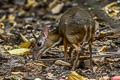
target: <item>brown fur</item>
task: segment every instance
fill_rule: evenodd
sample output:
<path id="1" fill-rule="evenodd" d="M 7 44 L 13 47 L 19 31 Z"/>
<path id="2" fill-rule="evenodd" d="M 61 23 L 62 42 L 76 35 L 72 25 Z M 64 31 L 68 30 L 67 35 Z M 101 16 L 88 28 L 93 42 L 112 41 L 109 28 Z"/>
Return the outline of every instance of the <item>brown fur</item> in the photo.
<path id="1" fill-rule="evenodd" d="M 90 54 L 92 50 L 91 45 L 92 42 L 94 37 L 95 31 L 95 23 L 91 16 L 90 16 L 88 12 L 78 7 L 74 7 L 70 9 L 69 9 L 61 16 L 59 24 L 57 28 L 53 30 L 48 33 L 48 36 L 44 43 L 45 43 L 41 49 L 42 50 L 39 50 L 38 56 L 43 53 L 45 53 L 46 49 L 50 48 L 51 47 L 57 43 L 55 42 L 59 42 L 60 39 L 63 40 L 64 48 L 64 56 L 66 61 L 67 52 L 67 48 L 68 44 L 71 44 L 74 48 L 75 46 L 75 48 L 77 52 L 77 56 L 75 61 L 73 65 L 73 69 L 75 69 L 76 64 L 78 60 L 80 48 L 81 48 L 81 51 L 84 43 L 84 42 L 88 42 L 90 46 Z M 92 58 L 92 53 L 91 56 Z M 83 45 L 80 45 L 81 44 Z"/>

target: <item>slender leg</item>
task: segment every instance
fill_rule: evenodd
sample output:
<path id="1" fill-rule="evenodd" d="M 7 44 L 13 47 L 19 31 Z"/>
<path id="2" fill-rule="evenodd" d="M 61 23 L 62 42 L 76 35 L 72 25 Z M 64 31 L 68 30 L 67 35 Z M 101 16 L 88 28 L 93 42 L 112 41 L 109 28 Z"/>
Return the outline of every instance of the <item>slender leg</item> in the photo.
<path id="1" fill-rule="evenodd" d="M 90 65 L 92 70 L 93 70 L 92 59 L 92 42 L 90 42 L 89 45 L 90 57 Z"/>
<path id="2" fill-rule="evenodd" d="M 72 47 L 74 46 L 70 47 L 68 54 L 69 54 L 70 61 L 74 60 L 73 59 L 73 53 L 72 52 L 74 48 Z"/>
<path id="3" fill-rule="evenodd" d="M 75 70 L 77 64 L 80 54 L 79 49 L 80 51 L 80 47 L 78 45 L 74 44 L 73 45 L 75 48 L 77 53 L 76 58 L 73 64 L 72 70 Z"/>
<path id="4" fill-rule="evenodd" d="M 67 42 L 65 37 L 63 41 L 64 45 L 64 60 L 67 61 Z"/>

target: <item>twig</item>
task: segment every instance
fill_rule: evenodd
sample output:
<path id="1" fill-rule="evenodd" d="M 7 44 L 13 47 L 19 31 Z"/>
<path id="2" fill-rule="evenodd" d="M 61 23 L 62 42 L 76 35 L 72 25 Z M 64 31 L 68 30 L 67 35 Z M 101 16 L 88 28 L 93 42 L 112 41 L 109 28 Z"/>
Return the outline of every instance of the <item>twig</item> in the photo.
<path id="1" fill-rule="evenodd" d="M 110 57 L 113 56 L 111 57 L 115 56 L 119 57 L 120 56 L 120 52 L 104 52 L 104 54 L 100 55 L 93 55 L 93 58 L 102 57 Z"/>
<path id="2" fill-rule="evenodd" d="M 38 39 L 35 35 L 32 29 L 31 32 L 32 34 L 36 41 Z"/>
<path id="3" fill-rule="evenodd" d="M 99 52 L 99 55 L 94 54 L 92 57 L 93 58 L 108 57 L 109 57 L 113 56 L 111 57 L 115 56 L 119 57 L 120 56 L 120 52 L 103 52 L 105 53 L 101 55 Z M 49 59 L 39 59 L 42 61 L 51 61 L 60 60 L 64 60 L 64 58 L 51 58 Z M 80 59 L 89 59 L 91 57 L 89 56 L 80 56 L 79 60 Z M 93 51 L 93 53 L 98 53 L 95 51 Z M 89 53 L 88 51 L 87 53 Z M 68 57 L 68 59 L 69 59 L 69 58 Z"/>

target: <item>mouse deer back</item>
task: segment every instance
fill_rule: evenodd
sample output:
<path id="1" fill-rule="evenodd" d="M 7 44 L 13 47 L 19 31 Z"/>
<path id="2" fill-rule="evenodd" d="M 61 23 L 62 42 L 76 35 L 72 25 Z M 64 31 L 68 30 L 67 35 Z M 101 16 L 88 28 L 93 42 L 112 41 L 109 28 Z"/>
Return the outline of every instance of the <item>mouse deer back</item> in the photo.
<path id="1" fill-rule="evenodd" d="M 70 44 L 76 49 L 77 53 L 76 59 L 73 65 L 73 69 L 75 69 L 77 61 L 78 61 L 79 55 L 79 51 L 82 50 L 83 47 L 85 42 L 88 42 L 91 55 L 90 56 L 92 59 L 92 50 L 91 46 L 94 38 L 96 28 L 98 27 L 95 26 L 95 22 L 87 11 L 85 11 L 85 10 L 78 7 L 74 7 L 69 9 L 61 16 L 60 21 L 58 25 L 58 27 L 57 27 L 51 31 L 47 28 L 43 31 L 43 35 L 39 41 L 40 49 L 38 53 L 38 57 L 41 54 L 45 53 L 48 49 L 56 45 L 57 44 L 58 44 L 62 41 L 63 41 L 64 47 L 64 56 L 66 61 L 67 49 L 67 45 Z"/>

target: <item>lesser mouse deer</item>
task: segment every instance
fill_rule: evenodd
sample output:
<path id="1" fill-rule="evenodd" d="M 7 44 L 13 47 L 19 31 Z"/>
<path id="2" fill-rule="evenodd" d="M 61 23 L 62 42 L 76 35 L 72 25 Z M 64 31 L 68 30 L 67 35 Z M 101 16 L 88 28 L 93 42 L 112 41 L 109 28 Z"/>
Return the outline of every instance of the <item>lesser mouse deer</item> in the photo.
<path id="1" fill-rule="evenodd" d="M 89 49 L 91 54 L 90 55 L 90 61 L 92 61 L 92 47 L 91 47 L 93 40 L 95 32 L 96 29 L 94 20 L 92 18 L 86 10 L 85 12 L 85 10 L 78 7 L 74 7 L 69 9 L 61 16 L 60 21 L 57 27 L 54 29 L 50 31 L 49 27 L 46 27 L 43 32 L 39 41 L 38 42 L 39 47 L 40 45 L 40 49 L 38 53 L 37 52 L 37 56 L 41 56 L 40 55 L 45 53 L 48 49 L 56 45 L 57 44 L 58 44 L 62 41 L 63 41 L 64 47 L 64 56 L 66 61 L 67 48 L 67 45 L 70 44 L 75 48 L 77 53 L 76 60 L 74 62 L 72 69 L 74 70 L 76 68 L 76 64 L 78 60 L 79 56 L 81 52 L 85 42 L 88 42 L 89 44 Z"/>

